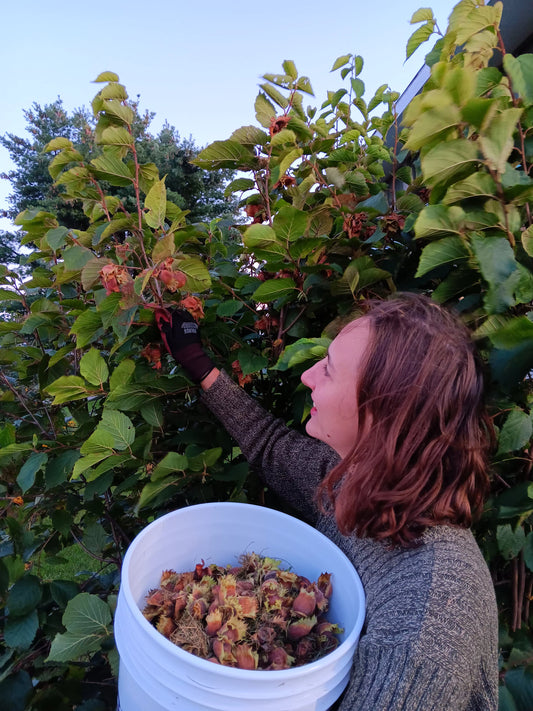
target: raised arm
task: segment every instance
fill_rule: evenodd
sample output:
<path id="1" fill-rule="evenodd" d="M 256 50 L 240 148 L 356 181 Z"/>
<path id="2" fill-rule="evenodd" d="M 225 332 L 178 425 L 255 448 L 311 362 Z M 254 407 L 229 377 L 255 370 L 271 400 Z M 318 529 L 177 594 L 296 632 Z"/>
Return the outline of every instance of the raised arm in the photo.
<path id="1" fill-rule="evenodd" d="M 316 518 L 317 510 L 314 501 L 314 494 L 319 481 L 338 461 L 338 454 L 327 445 L 288 428 L 282 420 L 275 418 L 249 396 L 223 372 L 216 371 L 216 377 L 211 376 L 210 386 L 201 383 L 204 390 L 202 399 L 237 442 L 246 458 L 268 484 L 281 496 L 297 509 L 311 519 Z"/>

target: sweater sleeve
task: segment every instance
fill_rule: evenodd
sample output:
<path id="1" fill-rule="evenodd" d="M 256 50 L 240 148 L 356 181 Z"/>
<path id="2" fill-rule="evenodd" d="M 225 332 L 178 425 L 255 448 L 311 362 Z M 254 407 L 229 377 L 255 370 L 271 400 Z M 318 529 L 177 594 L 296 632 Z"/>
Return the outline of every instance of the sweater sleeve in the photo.
<path id="1" fill-rule="evenodd" d="M 315 521 L 318 512 L 313 499 L 318 483 L 339 460 L 337 453 L 327 445 L 288 428 L 283 421 L 276 418 L 266 411 L 225 373 L 221 372 L 216 381 L 202 395 L 203 401 L 237 442 L 246 458 L 273 490 L 307 518 Z"/>
<path id="2" fill-rule="evenodd" d="M 486 699 L 478 698 L 479 706 L 472 697 L 471 681 L 466 672 L 463 676 L 458 667 L 453 674 L 449 669 L 426 656 L 419 655 L 413 643 L 387 644 L 381 642 L 376 644 L 363 635 L 357 648 L 350 681 L 340 703 L 333 708 L 339 711 L 411 711 L 418 708 L 427 711 L 487 711 Z M 475 705 L 469 705 L 469 701 L 473 701 Z"/>

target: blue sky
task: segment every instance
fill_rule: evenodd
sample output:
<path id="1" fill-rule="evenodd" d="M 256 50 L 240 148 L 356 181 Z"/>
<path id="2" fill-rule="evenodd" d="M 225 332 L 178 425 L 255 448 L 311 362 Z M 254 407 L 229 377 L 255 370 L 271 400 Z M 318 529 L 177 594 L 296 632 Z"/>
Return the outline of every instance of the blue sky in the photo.
<path id="1" fill-rule="evenodd" d="M 342 54 L 360 54 L 366 62 L 361 77 L 365 83 L 367 101 L 383 82 L 401 93 L 422 65 L 425 46 L 404 63 L 406 42 L 415 28 L 408 21 L 418 7 L 431 6 L 443 32 L 455 0 L 365 0 L 295 0 L 277 3 L 210 0 L 87 0 L 83 4 L 72 0 L 6 0 L 1 13 L 0 73 L 1 85 L 0 133 L 24 135 L 25 123 L 22 111 L 34 102 L 46 104 L 60 96 L 68 110 L 90 103 L 98 87 L 91 83 L 104 69 L 117 72 L 132 98 L 140 95 L 140 108 L 156 112 L 151 131 L 157 132 L 166 119 L 185 137 L 192 136 L 198 146 L 227 137 L 239 126 L 255 123 L 254 103 L 262 73 L 279 73 L 283 59 L 293 59 L 300 73 L 309 77 L 316 96 L 306 103 L 320 105 L 328 89 L 339 89 L 340 76 L 329 73 L 335 59 Z M 0 173 L 12 168 L 7 152 L 0 147 Z M 0 209 L 5 206 L 10 185 L 0 179 Z M 0 220 L 0 228 L 9 229 L 9 221 Z"/>

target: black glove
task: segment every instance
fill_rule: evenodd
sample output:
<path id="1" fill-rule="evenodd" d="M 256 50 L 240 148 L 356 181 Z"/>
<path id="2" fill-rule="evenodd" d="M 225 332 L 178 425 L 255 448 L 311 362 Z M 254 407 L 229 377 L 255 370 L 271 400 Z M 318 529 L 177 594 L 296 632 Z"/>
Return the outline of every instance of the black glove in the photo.
<path id="1" fill-rule="evenodd" d="M 200 383 L 216 366 L 203 350 L 198 324 L 188 311 L 182 309 L 176 310 L 157 309 L 155 313 L 156 322 L 161 333 L 162 340 L 167 350 L 177 362 L 181 364 L 188 373 L 193 382 Z"/>

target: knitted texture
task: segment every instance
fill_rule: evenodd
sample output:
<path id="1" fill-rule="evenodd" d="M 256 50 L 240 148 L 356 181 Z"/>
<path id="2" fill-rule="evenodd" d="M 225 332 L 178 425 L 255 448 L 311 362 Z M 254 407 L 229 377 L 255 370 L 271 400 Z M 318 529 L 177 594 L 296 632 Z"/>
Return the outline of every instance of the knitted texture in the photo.
<path id="1" fill-rule="evenodd" d="M 291 430 L 267 412 L 232 381 L 226 373 L 222 373 L 201 398 L 235 439 L 251 465 L 259 471 L 268 485 L 343 550 L 355 567 L 361 579 L 366 594 L 366 620 L 356 652 L 349 685 L 334 708 L 340 711 L 495 711 L 497 707 L 498 663 L 497 610 L 493 586 L 487 566 L 470 530 L 439 525 L 426 531 L 416 548 L 389 547 L 372 539 L 341 535 L 332 516 L 320 515 L 314 500 L 317 485 L 326 472 L 338 463 L 340 457 L 328 445 Z"/>

